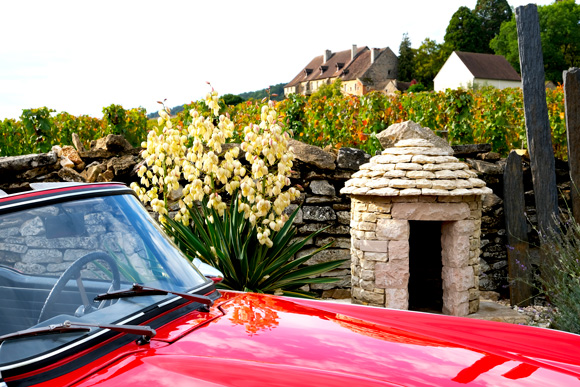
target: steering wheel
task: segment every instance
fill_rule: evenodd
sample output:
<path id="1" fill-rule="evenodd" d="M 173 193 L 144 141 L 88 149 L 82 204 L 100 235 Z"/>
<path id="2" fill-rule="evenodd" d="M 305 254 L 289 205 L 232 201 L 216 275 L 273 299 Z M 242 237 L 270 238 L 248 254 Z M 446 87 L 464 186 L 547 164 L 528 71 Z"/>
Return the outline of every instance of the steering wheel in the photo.
<path id="1" fill-rule="evenodd" d="M 84 313 L 88 313 L 93 308 L 91 302 L 88 297 L 87 292 L 83 284 L 81 276 L 81 271 L 84 266 L 91 262 L 100 260 L 106 262 L 111 269 L 112 277 L 111 285 L 108 291 L 120 289 L 120 273 L 116 261 L 110 256 L 103 252 L 92 252 L 78 259 L 64 271 L 54 285 L 45 301 L 38 318 L 38 323 L 45 320 L 45 317 L 64 289 L 69 281 L 74 278 L 76 280 L 84 307 Z M 102 308 L 104 301 L 97 308 Z"/>

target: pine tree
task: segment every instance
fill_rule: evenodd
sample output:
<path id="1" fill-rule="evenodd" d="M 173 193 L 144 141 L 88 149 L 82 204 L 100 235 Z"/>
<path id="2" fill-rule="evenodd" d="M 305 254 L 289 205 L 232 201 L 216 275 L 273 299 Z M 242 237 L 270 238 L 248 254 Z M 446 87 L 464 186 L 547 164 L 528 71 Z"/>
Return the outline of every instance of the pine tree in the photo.
<path id="1" fill-rule="evenodd" d="M 413 50 L 411 47 L 411 42 L 409 38 L 407 33 L 404 33 L 399 49 L 398 77 L 399 81 L 411 81 L 414 77 L 414 57 L 415 55 Z"/>

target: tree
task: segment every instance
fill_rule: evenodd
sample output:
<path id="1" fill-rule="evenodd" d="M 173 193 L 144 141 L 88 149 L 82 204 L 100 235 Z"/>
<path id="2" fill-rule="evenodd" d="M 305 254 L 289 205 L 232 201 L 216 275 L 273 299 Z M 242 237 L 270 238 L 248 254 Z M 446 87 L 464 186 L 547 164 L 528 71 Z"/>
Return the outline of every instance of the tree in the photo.
<path id="1" fill-rule="evenodd" d="M 415 50 L 414 67 L 416 80 L 426 86 L 429 90 L 433 90 L 433 80 L 443 65 L 447 58 L 442 45 L 433 40 L 426 38 L 418 49 Z"/>
<path id="2" fill-rule="evenodd" d="M 235 105 L 240 104 L 238 103 L 244 102 L 244 99 L 238 95 L 228 94 L 224 94 L 222 97 L 223 102 L 226 106 Z"/>
<path id="3" fill-rule="evenodd" d="M 574 0 L 562 0 L 546 6 L 538 6 L 541 38 L 546 79 L 558 83 L 562 83 L 562 72 L 570 67 L 580 67 L 580 27 L 580 5 L 576 4 Z M 489 44 L 496 54 L 502 55 L 519 71 L 520 67 L 515 16 L 510 21 L 503 23 L 499 33 Z"/>
<path id="4" fill-rule="evenodd" d="M 399 49 L 398 75 L 398 79 L 402 81 L 411 81 L 414 76 L 414 58 L 415 54 L 411 46 L 411 42 L 409 38 L 407 33 L 404 33 Z"/>
<path id="5" fill-rule="evenodd" d="M 506 0 L 478 0 L 473 13 L 479 20 L 481 32 L 480 38 L 481 42 L 480 50 L 475 52 L 489 53 L 493 53 L 492 49 L 488 46 L 490 42 L 500 31 L 501 24 L 511 20 L 513 15 L 511 8 Z"/>
<path id="6" fill-rule="evenodd" d="M 444 39 L 445 41 L 445 51 L 449 54 L 454 51 L 477 52 L 485 52 L 481 50 L 484 45 L 481 32 L 481 23 L 477 16 L 467 7 L 462 6 L 454 13 L 448 25 Z"/>

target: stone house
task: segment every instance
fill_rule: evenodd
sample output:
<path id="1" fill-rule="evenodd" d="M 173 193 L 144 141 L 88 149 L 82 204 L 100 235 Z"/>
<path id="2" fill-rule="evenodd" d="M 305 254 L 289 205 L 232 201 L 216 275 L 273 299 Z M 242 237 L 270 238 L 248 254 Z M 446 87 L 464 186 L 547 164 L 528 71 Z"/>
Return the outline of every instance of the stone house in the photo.
<path id="1" fill-rule="evenodd" d="M 434 90 L 439 91 L 476 86 L 491 86 L 501 89 L 512 87 L 521 87 L 521 77 L 503 56 L 497 55 L 454 51 L 449 57 L 439 72 L 434 79 Z"/>
<path id="2" fill-rule="evenodd" d="M 372 90 L 384 90 L 390 80 L 396 79 L 398 68 L 398 58 L 389 47 L 383 49 L 363 47 L 359 48 L 354 44 L 351 49 L 334 53 L 329 50 L 325 50 L 323 55 L 313 58 L 297 76 L 284 87 L 285 96 L 292 94 L 298 94 L 309 95 L 318 90 L 321 86 L 330 84 L 336 80 L 341 79 L 343 92 L 347 94 L 362 95 Z"/>

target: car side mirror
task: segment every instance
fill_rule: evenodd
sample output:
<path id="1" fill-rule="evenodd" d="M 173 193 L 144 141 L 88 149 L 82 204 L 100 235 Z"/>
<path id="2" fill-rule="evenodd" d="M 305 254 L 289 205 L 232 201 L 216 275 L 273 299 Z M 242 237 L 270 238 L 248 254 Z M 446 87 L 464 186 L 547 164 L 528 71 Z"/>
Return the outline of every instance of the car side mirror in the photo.
<path id="1" fill-rule="evenodd" d="M 223 273 L 219 270 L 201 261 L 199 258 L 195 258 L 192 262 L 195 267 L 207 278 L 212 280 L 216 284 L 222 282 L 224 277 Z"/>

